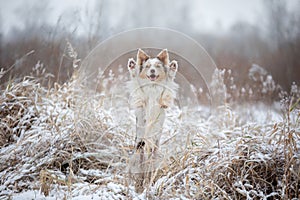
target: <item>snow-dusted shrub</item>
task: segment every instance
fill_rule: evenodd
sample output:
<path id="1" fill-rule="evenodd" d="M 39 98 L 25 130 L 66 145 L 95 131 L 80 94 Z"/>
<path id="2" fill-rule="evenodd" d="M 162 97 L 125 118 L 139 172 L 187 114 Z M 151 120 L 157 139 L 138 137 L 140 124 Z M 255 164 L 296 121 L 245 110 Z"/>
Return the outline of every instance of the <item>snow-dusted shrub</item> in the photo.
<path id="1" fill-rule="evenodd" d="M 1 143 L 0 155 L 2 163 L 0 167 L 1 183 L 1 195 L 8 194 L 26 189 L 40 188 L 44 194 L 48 194 L 51 189 L 53 189 L 52 184 L 67 185 L 77 182 L 82 179 L 89 182 L 94 182 L 96 177 L 84 174 L 84 177 L 77 177 L 78 174 L 82 174 L 81 170 L 86 169 L 107 169 L 114 165 L 116 159 L 119 167 L 126 165 L 119 162 L 122 152 L 120 140 L 123 140 L 124 136 L 119 134 L 122 130 L 115 127 L 117 125 L 112 122 L 110 114 L 101 105 L 101 100 L 103 97 L 98 95 L 84 96 L 84 90 L 78 87 L 77 81 L 71 81 L 62 85 L 55 84 L 54 87 L 48 90 L 43 87 L 33 78 L 27 77 L 19 83 L 10 83 L 2 93 L 0 100 L 1 109 L 0 138 Z M 118 134 L 114 134 L 117 129 Z M 67 178 L 72 176 L 72 180 Z"/>
<path id="2" fill-rule="evenodd" d="M 134 182 L 130 180 L 126 169 L 134 141 L 134 118 L 124 99 L 104 93 L 118 80 L 110 79 L 106 88 L 98 92 L 90 91 L 75 74 L 71 80 L 62 85 L 56 84 L 49 89 L 41 85 L 42 77 L 36 78 L 27 77 L 19 82 L 12 82 L 2 91 L 0 99 L 1 118 L 0 125 L 0 197 L 16 197 L 20 199 L 29 194 L 36 195 L 43 199 L 51 198 L 64 199 L 78 198 L 109 199 L 168 199 L 172 198 L 195 199 L 297 199 L 300 193 L 300 129 L 299 88 L 293 83 L 290 93 L 283 93 L 282 114 L 262 104 L 256 104 L 246 107 L 242 105 L 231 107 L 225 103 L 229 87 L 223 84 L 225 72 L 218 71 L 213 86 L 215 93 L 224 104 L 211 114 L 206 107 L 177 110 L 170 112 L 164 127 L 165 133 L 161 142 L 161 151 L 165 157 L 162 166 L 151 175 L 151 180 L 141 195 L 134 190 Z M 120 88 L 115 86 L 112 91 L 119 93 Z M 234 81 L 231 88 L 235 91 Z"/>
<path id="3" fill-rule="evenodd" d="M 231 70 L 224 70 L 224 82 L 226 86 L 226 90 L 227 94 L 226 102 L 232 104 L 238 103 L 242 103 L 263 102 L 269 104 L 273 103 L 275 101 L 279 101 L 281 96 L 277 95 L 282 91 L 282 88 L 276 83 L 271 74 L 270 74 L 262 67 L 254 63 L 248 70 L 248 76 L 242 81 L 238 84 L 234 81 L 238 78 L 238 74 L 234 74 Z"/>

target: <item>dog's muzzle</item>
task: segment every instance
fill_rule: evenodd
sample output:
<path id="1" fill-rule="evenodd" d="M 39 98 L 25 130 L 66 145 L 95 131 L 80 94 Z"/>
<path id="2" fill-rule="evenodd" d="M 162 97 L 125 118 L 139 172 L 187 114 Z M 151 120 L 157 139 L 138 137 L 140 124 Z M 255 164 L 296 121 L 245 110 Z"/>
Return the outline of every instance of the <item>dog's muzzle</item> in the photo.
<path id="1" fill-rule="evenodd" d="M 148 77 L 151 81 L 155 81 L 159 76 L 160 75 L 156 75 L 153 73 L 149 76 Z"/>

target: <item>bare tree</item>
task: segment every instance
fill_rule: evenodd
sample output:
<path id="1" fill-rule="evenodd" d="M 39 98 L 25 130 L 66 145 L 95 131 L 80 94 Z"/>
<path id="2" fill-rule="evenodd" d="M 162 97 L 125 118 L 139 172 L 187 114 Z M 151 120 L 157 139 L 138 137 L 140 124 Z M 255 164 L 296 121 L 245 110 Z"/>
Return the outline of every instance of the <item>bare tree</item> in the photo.
<path id="1" fill-rule="evenodd" d="M 96 44 L 100 42 L 103 38 L 107 37 L 109 33 L 109 28 L 108 28 L 110 21 L 111 16 L 109 15 L 110 9 L 110 2 L 107 0 L 102 0 L 100 1 L 96 1 L 94 5 L 87 4 L 84 11 L 84 15 L 80 20 L 80 24 L 84 31 L 85 35 L 87 39 L 88 50 L 90 50 L 95 47 Z"/>
<path id="2" fill-rule="evenodd" d="M 2 66 L 3 62 L 2 64 L 3 56 L 2 58 L 3 54 L 2 56 L 3 42 L 3 37 L 2 22 L 2 16 L 0 13 L 0 71 Z"/>
<path id="3" fill-rule="evenodd" d="M 271 41 L 271 45 L 273 49 L 273 56 L 270 58 L 272 59 L 270 63 L 276 71 L 278 79 L 280 79 L 281 84 L 286 85 L 290 85 L 294 81 L 299 81 L 300 69 L 300 63 L 299 59 L 300 53 L 299 49 L 300 43 L 300 27 L 299 29 L 300 17 L 299 10 L 288 9 L 287 5 L 287 1 L 281 0 L 269 0 L 265 2 L 265 7 L 267 12 L 269 29 L 269 37 Z M 299 1 L 295 2 L 299 9 Z"/>

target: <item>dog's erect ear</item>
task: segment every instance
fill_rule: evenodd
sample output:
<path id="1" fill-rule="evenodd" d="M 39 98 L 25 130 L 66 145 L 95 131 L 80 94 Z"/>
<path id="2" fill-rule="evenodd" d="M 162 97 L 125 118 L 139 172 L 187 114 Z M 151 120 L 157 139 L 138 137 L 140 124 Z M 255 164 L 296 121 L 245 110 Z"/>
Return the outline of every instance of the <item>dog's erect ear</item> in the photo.
<path id="1" fill-rule="evenodd" d="M 133 70 L 135 68 L 136 64 L 135 60 L 132 58 L 131 57 L 128 61 L 127 68 L 128 66 L 128 70 Z"/>
<path id="2" fill-rule="evenodd" d="M 157 56 L 158 59 L 163 62 L 164 65 L 168 65 L 169 63 L 169 55 L 167 49 L 165 49 L 161 51 Z"/>
<path id="3" fill-rule="evenodd" d="M 170 70 L 170 71 L 177 72 L 178 68 L 178 64 L 177 61 L 173 60 L 174 61 L 171 61 L 169 66 Z"/>
<path id="4" fill-rule="evenodd" d="M 144 62 L 150 58 L 143 50 L 139 49 L 138 48 L 137 59 L 137 63 L 135 63 L 139 66 L 143 64 Z"/>

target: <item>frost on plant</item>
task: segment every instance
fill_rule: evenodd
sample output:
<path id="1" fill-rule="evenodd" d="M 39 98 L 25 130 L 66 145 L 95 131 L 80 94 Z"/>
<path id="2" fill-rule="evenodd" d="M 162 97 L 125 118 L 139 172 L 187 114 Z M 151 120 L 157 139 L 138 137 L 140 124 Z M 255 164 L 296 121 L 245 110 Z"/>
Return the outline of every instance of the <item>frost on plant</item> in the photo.
<path id="1" fill-rule="evenodd" d="M 224 105 L 226 102 L 226 86 L 224 83 L 224 76 L 225 72 L 224 68 L 223 70 L 216 69 L 214 72 L 210 86 L 210 90 L 212 102 L 213 102 L 214 106 Z"/>
<path id="2" fill-rule="evenodd" d="M 135 115 L 129 108 L 127 95 L 123 87 L 128 78 L 123 66 L 117 66 L 116 70 L 97 71 L 95 80 L 82 80 L 77 76 L 62 84 L 55 83 L 50 89 L 43 86 L 47 74 L 42 63 L 38 62 L 32 69 L 32 77 L 26 77 L 20 81 L 13 81 L 5 86 L 1 92 L 0 101 L 0 197 L 23 199 L 26 195 L 42 199 L 70 199 L 74 198 L 99 199 L 246 199 L 298 199 L 300 192 L 300 119 L 300 90 L 297 84 L 293 83 L 289 91 L 280 93 L 282 110 L 278 109 L 278 100 L 273 100 L 269 105 L 254 96 L 265 97 L 277 94 L 278 86 L 271 76 L 261 67 L 254 65 L 249 69 L 249 79 L 245 85 L 236 85 L 234 71 L 226 70 L 215 70 L 210 86 L 211 98 L 219 112 L 211 112 L 207 106 L 201 104 L 196 107 L 175 107 L 166 111 L 167 119 L 163 126 L 163 134 L 160 141 L 163 164 L 151 176 L 148 185 L 138 194 L 134 187 L 135 183 L 130 180 L 127 168 L 134 149 L 135 125 Z M 202 89 L 190 85 L 190 91 L 202 93 Z M 69 46 L 70 56 L 77 60 L 77 56 Z M 85 84 L 94 84 L 96 89 L 91 91 Z M 241 99 L 249 105 L 240 104 Z M 0 73 L 5 74 L 4 69 Z"/>
<path id="3" fill-rule="evenodd" d="M 248 75 L 250 78 L 251 79 L 255 81 L 260 81 L 260 82 L 264 81 L 264 76 L 267 75 L 267 71 L 263 68 L 260 66 L 256 64 L 252 64 L 251 69 L 250 67 Z"/>

